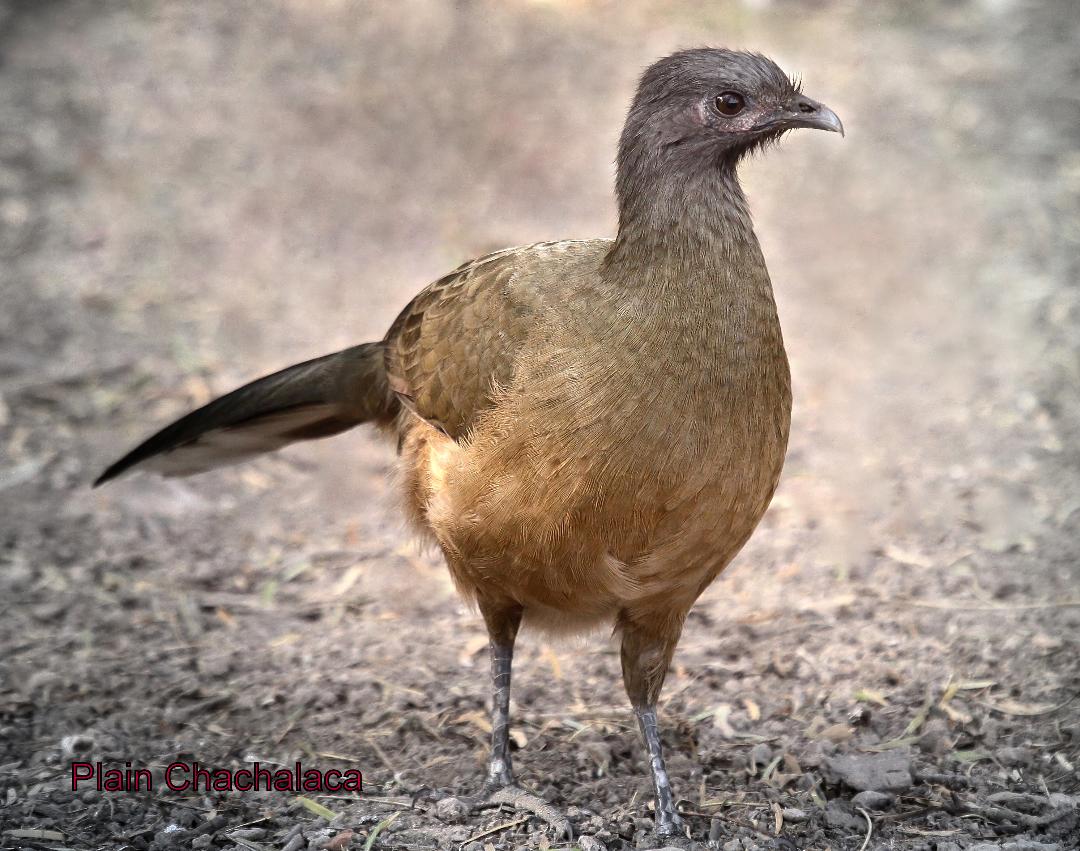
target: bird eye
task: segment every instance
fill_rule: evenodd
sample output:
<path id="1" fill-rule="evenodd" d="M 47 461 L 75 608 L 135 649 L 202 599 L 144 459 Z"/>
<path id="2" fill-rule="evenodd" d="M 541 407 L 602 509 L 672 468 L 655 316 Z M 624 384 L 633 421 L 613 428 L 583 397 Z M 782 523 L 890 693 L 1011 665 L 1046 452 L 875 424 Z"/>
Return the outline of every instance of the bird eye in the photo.
<path id="1" fill-rule="evenodd" d="M 735 116 L 742 112 L 746 105 L 744 97 L 737 92 L 731 91 L 727 91 L 722 93 L 715 98 L 715 109 L 722 115 L 729 117 Z"/>

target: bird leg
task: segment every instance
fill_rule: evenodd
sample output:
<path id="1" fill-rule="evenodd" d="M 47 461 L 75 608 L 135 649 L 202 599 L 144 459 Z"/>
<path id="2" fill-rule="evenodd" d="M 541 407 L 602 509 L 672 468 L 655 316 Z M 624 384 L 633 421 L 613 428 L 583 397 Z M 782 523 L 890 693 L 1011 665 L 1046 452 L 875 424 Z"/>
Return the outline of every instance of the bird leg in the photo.
<path id="1" fill-rule="evenodd" d="M 677 812 L 663 754 L 658 730 L 655 706 L 650 707 L 635 707 L 634 711 L 646 746 L 655 796 L 655 824 L 657 834 L 668 835 L 681 832 L 683 823 Z"/>
<path id="2" fill-rule="evenodd" d="M 655 797 L 655 831 L 661 835 L 671 835 L 683 832 L 683 823 L 677 811 L 665 763 L 657 723 L 656 704 L 683 625 L 681 616 L 674 623 L 667 619 L 645 625 L 625 615 L 619 617 L 618 627 L 622 634 L 621 660 L 625 687 L 639 725 L 646 749 Z"/>
<path id="3" fill-rule="evenodd" d="M 491 723 L 492 729 L 491 751 L 488 764 L 487 787 L 491 792 L 514 784 L 509 744 L 509 707 L 512 663 L 515 640 L 522 617 L 522 608 L 518 605 L 496 605 L 483 600 L 479 605 L 489 633 L 489 647 L 491 663 L 492 697 Z"/>
<path id="4" fill-rule="evenodd" d="M 492 742 L 485 788 L 489 794 L 488 801 L 493 804 L 506 805 L 535 814 L 553 827 L 557 835 L 572 840 L 573 832 L 569 821 L 555 808 L 539 797 L 517 786 L 514 780 L 509 744 L 509 709 L 511 674 L 514 644 L 523 613 L 522 607 L 517 604 L 497 604 L 482 598 L 479 605 L 489 633 L 492 687 Z"/>

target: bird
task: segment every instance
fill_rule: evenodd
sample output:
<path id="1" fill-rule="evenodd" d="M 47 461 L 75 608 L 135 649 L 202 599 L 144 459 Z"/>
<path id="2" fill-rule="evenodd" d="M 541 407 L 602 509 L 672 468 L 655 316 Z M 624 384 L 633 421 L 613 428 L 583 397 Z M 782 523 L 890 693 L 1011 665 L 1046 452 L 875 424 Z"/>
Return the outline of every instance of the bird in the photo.
<path id="1" fill-rule="evenodd" d="M 614 238 L 554 241 L 509 248 L 469 261 L 423 289 L 400 313 L 384 337 L 281 370 L 222 396 L 167 426 L 106 469 L 95 487 L 134 468 L 185 476 L 371 422 L 397 444 L 406 512 L 416 532 L 438 544 L 459 594 L 478 609 L 488 632 L 492 683 L 492 737 L 484 788 L 492 794 L 517 789 L 509 744 L 509 701 L 514 644 L 521 625 L 559 634 L 610 626 L 619 640 L 623 683 L 643 741 L 655 801 L 654 831 L 662 836 L 686 832 L 663 758 L 656 706 L 689 610 L 751 536 L 778 486 L 789 437 L 792 399 L 790 372 L 770 278 L 738 174 L 739 163 L 797 127 L 844 133 L 837 113 L 802 93 L 799 83 L 762 54 L 705 46 L 671 53 L 650 65 L 641 76 L 618 143 L 616 185 L 618 228 Z"/>

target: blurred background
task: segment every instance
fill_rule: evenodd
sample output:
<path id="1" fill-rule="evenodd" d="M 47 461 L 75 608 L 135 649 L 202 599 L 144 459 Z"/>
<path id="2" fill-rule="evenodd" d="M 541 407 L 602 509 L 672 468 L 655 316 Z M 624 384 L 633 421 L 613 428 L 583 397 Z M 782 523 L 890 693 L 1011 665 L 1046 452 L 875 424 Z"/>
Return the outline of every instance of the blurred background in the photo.
<path id="1" fill-rule="evenodd" d="M 92 493 L 88 482 L 121 451 L 197 403 L 282 366 L 380 336 L 414 292 L 468 258 L 512 244 L 614 234 L 614 146 L 638 75 L 652 60 L 682 46 L 719 45 L 765 52 L 844 119 L 848 137 L 798 133 L 742 169 L 777 296 L 793 371 L 795 406 L 790 455 L 777 499 L 754 539 L 691 617 L 667 694 L 676 778 L 694 801 L 748 791 L 743 752 L 756 743 L 803 760 L 789 785 L 758 782 L 757 793 L 810 809 L 819 802 L 810 746 L 863 709 L 873 719 L 825 749 L 896 741 L 925 704 L 913 758 L 952 771 L 961 751 L 983 790 L 1043 783 L 1064 794 L 1078 786 L 1080 578 L 1080 20 L 1072 0 L 938 0 L 868 3 L 792 0 L 721 2 L 251 0 L 231 3 L 8 0 L 0 3 L 0 744 L 14 819 L 39 769 L 63 759 L 62 738 L 85 735 L 88 751 L 147 762 L 179 748 L 222 763 L 248 754 L 352 753 L 380 789 L 477 785 L 486 689 L 482 628 L 455 599 L 438 557 L 410 545 L 393 502 L 393 450 L 364 429 L 230 470 L 173 482 L 138 476 Z M 518 670 L 522 779 L 616 822 L 644 777 L 623 712 L 617 661 L 603 636 L 568 648 L 526 635 Z M 997 751 L 1028 748 L 1020 769 Z M 842 830 L 813 817 L 802 830 Z"/>

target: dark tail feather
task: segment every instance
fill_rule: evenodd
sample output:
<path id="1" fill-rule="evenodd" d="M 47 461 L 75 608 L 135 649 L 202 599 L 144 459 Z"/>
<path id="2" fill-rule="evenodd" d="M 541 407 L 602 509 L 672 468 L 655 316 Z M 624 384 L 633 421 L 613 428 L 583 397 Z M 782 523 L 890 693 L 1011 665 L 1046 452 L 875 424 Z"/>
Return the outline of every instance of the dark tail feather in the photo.
<path id="1" fill-rule="evenodd" d="M 390 390 L 384 366 L 382 343 L 367 343 L 293 366 L 257 380 L 211 402 L 161 430 L 105 470 L 95 482 L 95 487 L 137 466 L 169 476 L 187 475 L 238 462 L 294 442 L 330 436 L 368 421 L 386 421 L 395 414 L 398 403 Z"/>

